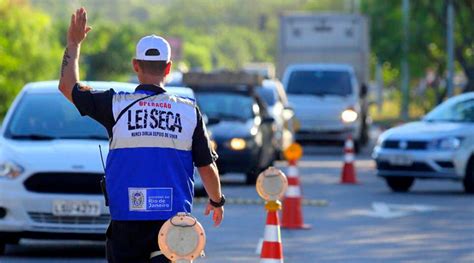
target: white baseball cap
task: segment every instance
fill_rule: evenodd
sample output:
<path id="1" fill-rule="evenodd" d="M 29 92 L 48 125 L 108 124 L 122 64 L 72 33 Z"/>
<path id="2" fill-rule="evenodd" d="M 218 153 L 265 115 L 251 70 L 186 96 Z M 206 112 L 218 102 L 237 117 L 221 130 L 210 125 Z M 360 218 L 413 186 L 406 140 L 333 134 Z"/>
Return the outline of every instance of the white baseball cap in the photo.
<path id="1" fill-rule="evenodd" d="M 144 37 L 140 39 L 136 46 L 136 55 L 135 59 L 139 60 L 150 61 L 164 61 L 169 62 L 171 55 L 171 49 L 169 43 L 164 38 L 154 35 L 150 35 Z"/>

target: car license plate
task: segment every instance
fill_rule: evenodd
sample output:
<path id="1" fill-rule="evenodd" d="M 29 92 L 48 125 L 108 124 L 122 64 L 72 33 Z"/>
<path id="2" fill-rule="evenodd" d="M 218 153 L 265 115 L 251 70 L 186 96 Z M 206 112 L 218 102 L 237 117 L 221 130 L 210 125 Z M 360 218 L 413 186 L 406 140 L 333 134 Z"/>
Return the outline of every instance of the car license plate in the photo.
<path id="1" fill-rule="evenodd" d="M 101 211 L 100 210 L 100 201 L 72 201 L 58 200 L 53 202 L 53 215 L 58 216 L 99 216 Z"/>
<path id="2" fill-rule="evenodd" d="M 402 166 L 411 166 L 413 163 L 412 159 L 408 156 L 404 155 L 394 155 L 396 156 L 392 156 L 389 158 L 389 162 L 391 165 Z"/>

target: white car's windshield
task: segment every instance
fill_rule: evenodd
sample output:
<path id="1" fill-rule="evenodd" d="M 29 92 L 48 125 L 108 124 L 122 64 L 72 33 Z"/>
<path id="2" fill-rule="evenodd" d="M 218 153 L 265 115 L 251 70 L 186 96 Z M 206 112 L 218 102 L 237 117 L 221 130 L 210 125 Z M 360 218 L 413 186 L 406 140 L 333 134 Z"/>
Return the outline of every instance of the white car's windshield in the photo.
<path id="1" fill-rule="evenodd" d="M 426 121 L 437 122 L 435 121 L 444 122 L 442 121 L 449 122 L 474 122 L 474 98 L 469 100 L 465 100 L 460 102 L 453 103 L 447 102 L 442 104 L 426 115 L 424 119 Z"/>
<path id="2" fill-rule="evenodd" d="M 100 139 L 107 140 L 108 138 L 105 128 L 95 121 L 88 117 L 81 117 L 77 109 L 59 93 L 27 93 L 22 98 L 14 111 L 13 115 L 6 128 L 5 136 L 12 139 L 31 140 L 66 139 Z"/>
<path id="3" fill-rule="evenodd" d="M 304 70 L 292 72 L 289 79 L 287 89 L 287 94 L 292 94 L 313 95 L 320 96 L 329 95 L 346 96 L 352 94 L 351 78 L 349 73 L 345 71 Z"/>

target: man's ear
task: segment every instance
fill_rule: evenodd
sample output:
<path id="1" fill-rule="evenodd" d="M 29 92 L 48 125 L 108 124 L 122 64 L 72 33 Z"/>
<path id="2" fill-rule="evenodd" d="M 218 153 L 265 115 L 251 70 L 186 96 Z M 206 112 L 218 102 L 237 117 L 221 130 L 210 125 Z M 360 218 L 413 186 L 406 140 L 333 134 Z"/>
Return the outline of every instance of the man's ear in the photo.
<path id="1" fill-rule="evenodd" d="M 170 73 L 172 64 L 172 61 L 169 61 L 166 66 L 165 69 L 164 74 L 165 72 L 165 77 Z"/>
<path id="2" fill-rule="evenodd" d="M 137 60 L 136 59 L 132 59 L 132 64 L 133 68 L 136 73 L 139 73 L 140 68 Z"/>

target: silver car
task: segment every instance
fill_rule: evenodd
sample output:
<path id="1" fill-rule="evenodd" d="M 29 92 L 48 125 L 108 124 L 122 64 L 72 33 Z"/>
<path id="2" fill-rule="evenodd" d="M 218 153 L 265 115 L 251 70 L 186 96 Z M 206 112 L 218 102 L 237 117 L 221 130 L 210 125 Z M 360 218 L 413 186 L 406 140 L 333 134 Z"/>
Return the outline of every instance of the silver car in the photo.
<path id="1" fill-rule="evenodd" d="M 271 79 L 265 79 L 263 83 L 262 87 L 256 89 L 259 96 L 264 100 L 268 107 L 267 109 L 270 114 L 275 120 L 274 124 L 276 129 L 274 134 L 275 140 L 275 146 L 277 150 L 277 157 L 282 157 L 282 152 L 294 142 L 294 111 L 289 105 L 285 91 L 282 85 L 278 80 Z"/>
<path id="2" fill-rule="evenodd" d="M 377 166 L 377 175 L 385 179 L 389 187 L 396 192 L 404 192 L 408 191 L 416 179 L 446 179 L 462 181 L 466 192 L 474 193 L 474 91 L 454 97 L 439 105 L 418 122 L 414 122 L 390 129 L 383 133 L 379 138 L 373 153 Z"/>

